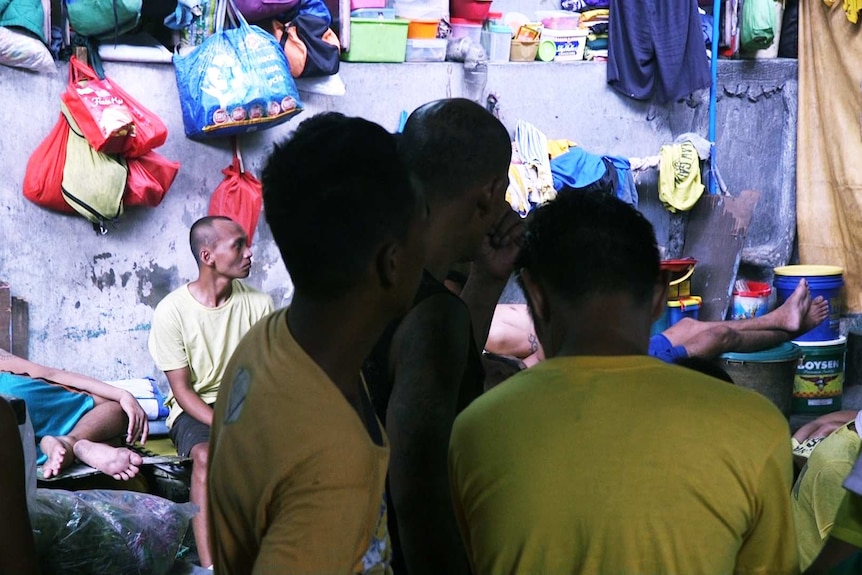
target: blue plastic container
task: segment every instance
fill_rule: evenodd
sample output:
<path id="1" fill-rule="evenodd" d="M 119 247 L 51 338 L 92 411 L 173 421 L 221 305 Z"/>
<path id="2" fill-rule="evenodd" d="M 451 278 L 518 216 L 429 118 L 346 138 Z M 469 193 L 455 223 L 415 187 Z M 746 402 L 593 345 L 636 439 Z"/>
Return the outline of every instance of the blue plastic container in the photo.
<path id="1" fill-rule="evenodd" d="M 702 298 L 698 296 L 691 296 L 687 298 L 679 300 L 669 300 L 665 309 L 665 313 L 657 320 L 653 324 L 651 328 L 651 335 L 655 335 L 675 324 L 685 317 L 694 319 L 698 319 L 700 309 L 702 302 Z"/>
<path id="2" fill-rule="evenodd" d="M 822 296 L 829 304 L 829 313 L 827 318 L 819 325 L 810 331 L 794 339 L 799 342 L 818 342 L 835 340 L 839 338 L 840 317 L 844 309 L 843 286 L 843 268 L 835 266 L 817 265 L 793 265 L 774 268 L 775 276 L 774 285 L 776 289 L 778 306 L 787 300 L 796 288 L 800 280 L 804 278 L 808 283 L 812 300 L 818 296 Z"/>

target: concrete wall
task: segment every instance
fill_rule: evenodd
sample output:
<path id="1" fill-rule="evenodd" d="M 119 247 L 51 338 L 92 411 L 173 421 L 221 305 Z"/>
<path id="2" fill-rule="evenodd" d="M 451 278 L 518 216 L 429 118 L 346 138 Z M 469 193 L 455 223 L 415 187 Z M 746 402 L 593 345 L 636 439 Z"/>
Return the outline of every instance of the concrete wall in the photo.
<path id="1" fill-rule="evenodd" d="M 20 193 L 27 158 L 56 121 L 67 69 L 61 65 L 55 78 L 0 67 L 0 270 L 0 279 L 10 282 L 14 294 L 30 301 L 30 356 L 33 360 L 109 379 L 157 375 L 145 345 L 154 306 L 169 291 L 196 276 L 187 240 L 188 225 L 206 212 L 211 192 L 222 179 L 221 169 L 231 162 L 226 142 L 198 143 L 184 138 L 173 72 L 169 65 L 106 64 L 106 73 L 165 120 L 171 133 L 160 153 L 183 164 L 175 184 L 159 208 L 129 210 L 115 230 L 98 237 L 83 218 L 47 212 L 25 200 Z M 325 109 L 371 118 L 391 130 L 397 127 L 400 113 L 434 98 L 465 95 L 483 100 L 488 91 L 496 96 L 502 121 L 512 130 L 518 119 L 529 120 L 551 137 L 573 139 L 589 151 L 637 157 L 652 155 L 682 131 L 707 132 L 706 96 L 664 107 L 627 100 L 606 88 L 603 63 L 490 65 L 485 86 L 465 84 L 461 64 L 344 65 L 341 74 L 348 89 L 345 97 L 309 95 L 304 99 L 308 110 L 293 122 Z M 782 264 L 790 255 L 794 227 L 794 172 L 796 105 L 796 61 L 720 62 L 718 156 L 722 172 L 732 193 L 750 187 L 764 192 L 761 205 L 745 256 L 757 264 Z M 271 293 L 277 304 L 287 303 L 293 288 L 263 220 L 254 241 L 255 262 L 250 283 Z M 639 175 L 643 209 L 657 226 L 660 243 L 672 245 L 683 228 L 684 216 L 669 217 L 657 201 L 655 171 Z M 258 174 L 270 143 L 290 132 L 292 124 L 242 138 L 247 168 Z"/>

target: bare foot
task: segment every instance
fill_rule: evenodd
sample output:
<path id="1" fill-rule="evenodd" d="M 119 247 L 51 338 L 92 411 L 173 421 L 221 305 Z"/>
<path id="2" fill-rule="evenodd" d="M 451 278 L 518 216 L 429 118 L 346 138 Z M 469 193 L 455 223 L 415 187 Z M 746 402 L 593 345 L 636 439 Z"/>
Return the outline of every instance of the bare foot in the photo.
<path id="1" fill-rule="evenodd" d="M 809 311 L 811 304 L 810 291 L 806 280 L 802 278 L 790 296 L 777 308 L 772 313 L 776 324 L 776 328 L 792 333 L 798 333 L 803 326 L 803 319 Z"/>
<path id="2" fill-rule="evenodd" d="M 134 477 L 138 472 L 143 460 L 140 455 L 125 448 L 119 448 L 86 440 L 78 440 L 74 446 L 74 453 L 80 461 L 118 480 L 128 480 Z"/>
<path id="3" fill-rule="evenodd" d="M 40 442 L 40 447 L 43 453 L 47 456 L 47 460 L 42 466 L 42 476 L 46 479 L 57 475 L 65 468 L 74 462 L 75 457 L 72 445 L 68 438 L 57 436 L 44 436 Z"/>
<path id="4" fill-rule="evenodd" d="M 829 302 L 820 295 L 813 299 L 807 312 L 803 317 L 799 331 L 800 335 L 805 333 L 815 328 L 829 316 Z"/>

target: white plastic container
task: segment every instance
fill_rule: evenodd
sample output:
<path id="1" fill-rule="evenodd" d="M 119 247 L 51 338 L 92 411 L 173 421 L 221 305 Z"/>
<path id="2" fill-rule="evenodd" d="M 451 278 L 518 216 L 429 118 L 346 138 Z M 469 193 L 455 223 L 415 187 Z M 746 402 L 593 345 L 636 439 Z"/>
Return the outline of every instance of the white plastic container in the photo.
<path id="1" fill-rule="evenodd" d="M 395 0 L 393 6 L 397 17 L 412 20 L 416 20 L 447 19 L 449 15 L 449 4 L 448 0 Z"/>
<path id="2" fill-rule="evenodd" d="M 452 30 L 451 39 L 457 39 L 467 37 L 471 39 L 476 45 L 481 45 L 482 24 L 481 23 L 458 18 L 451 18 L 450 22 Z"/>
<path id="3" fill-rule="evenodd" d="M 406 50 L 406 62 L 441 62 L 445 61 L 447 43 L 447 39 L 408 39 Z"/>
<path id="4" fill-rule="evenodd" d="M 568 30 L 557 30 L 545 28 L 542 31 L 542 40 L 553 40 L 556 46 L 556 54 L 554 60 L 563 62 L 568 61 L 576 61 L 583 60 L 586 41 L 588 34 L 587 30 L 580 29 Z"/>
<path id="5" fill-rule="evenodd" d="M 508 26 L 491 24 L 489 28 L 489 59 L 493 62 L 509 62 L 511 41 L 512 37 L 511 30 Z"/>

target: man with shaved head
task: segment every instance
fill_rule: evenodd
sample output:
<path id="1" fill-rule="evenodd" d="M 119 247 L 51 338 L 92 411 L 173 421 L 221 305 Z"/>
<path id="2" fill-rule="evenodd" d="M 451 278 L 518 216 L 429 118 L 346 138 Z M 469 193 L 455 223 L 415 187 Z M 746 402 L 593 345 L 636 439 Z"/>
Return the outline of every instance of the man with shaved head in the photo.
<path id="1" fill-rule="evenodd" d="M 383 421 L 391 443 L 391 453 L 387 496 L 389 500 L 389 530 L 393 545 L 393 567 L 394 573 L 459 575 L 470 571 L 452 508 L 447 471 L 447 448 L 455 415 L 483 392 L 484 374 L 480 358 L 495 306 L 511 273 L 521 237 L 521 220 L 505 201 L 512 141 L 505 127 L 490 112 L 467 99 L 445 99 L 424 104 L 409 116 L 399 142 L 399 151 L 415 185 L 425 194 L 429 208 L 429 236 L 423 278 L 411 310 L 383 335 L 363 369 L 377 415 Z M 457 262 L 473 262 L 460 298 L 442 284 L 449 271 Z"/>
<path id="2" fill-rule="evenodd" d="M 171 409 L 167 421 L 171 438 L 180 454 L 193 460 L 190 500 L 201 509 L 192 522 L 201 565 L 207 568 L 213 564 L 207 532 L 206 476 L 208 451 L 214 404 L 228 360 L 244 335 L 256 322 L 275 309 L 271 297 L 246 285 L 240 280 L 249 276 L 252 255 L 247 236 L 242 227 L 231 219 L 221 216 L 207 216 L 193 223 L 190 232 L 190 245 L 199 269 L 199 278 L 169 293 L 155 308 L 149 339 L 150 352 L 158 368 L 165 372 L 171 391 L 165 404 Z"/>

